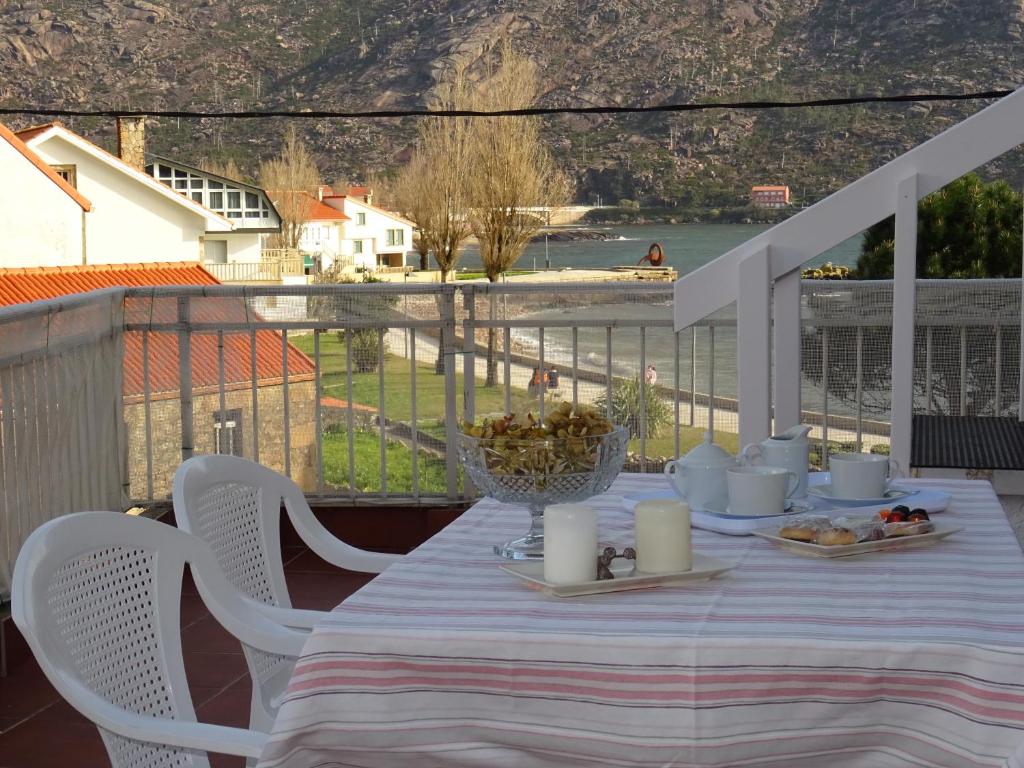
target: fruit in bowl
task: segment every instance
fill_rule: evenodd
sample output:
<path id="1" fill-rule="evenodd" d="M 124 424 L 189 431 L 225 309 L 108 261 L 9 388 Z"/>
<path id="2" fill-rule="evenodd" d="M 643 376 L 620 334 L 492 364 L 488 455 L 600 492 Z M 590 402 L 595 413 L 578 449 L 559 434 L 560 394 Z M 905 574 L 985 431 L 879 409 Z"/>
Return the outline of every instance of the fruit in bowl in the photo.
<path id="1" fill-rule="evenodd" d="M 531 529 L 527 535 L 495 547 L 495 552 L 512 560 L 543 557 L 543 511 L 547 504 L 580 501 L 604 492 L 622 469 L 628 444 L 628 431 L 611 423 L 602 412 L 591 406 L 564 402 L 553 408 L 542 421 L 529 412 L 524 418 L 513 414 L 483 420 L 478 424 L 465 422 L 458 438 L 458 451 L 467 475 L 480 490 L 499 501 L 526 504 L 531 512 Z"/>
<path id="2" fill-rule="evenodd" d="M 464 421 L 463 432 L 466 436 L 478 439 L 487 446 L 486 467 L 489 472 L 502 475 L 556 475 L 586 472 L 594 469 L 597 459 L 599 441 L 593 439 L 613 432 L 616 428 L 603 414 L 591 406 L 583 405 L 574 407 L 570 402 L 564 402 L 549 413 L 542 422 L 529 413 L 522 420 L 514 414 L 493 418 L 485 418 L 479 425 Z"/>

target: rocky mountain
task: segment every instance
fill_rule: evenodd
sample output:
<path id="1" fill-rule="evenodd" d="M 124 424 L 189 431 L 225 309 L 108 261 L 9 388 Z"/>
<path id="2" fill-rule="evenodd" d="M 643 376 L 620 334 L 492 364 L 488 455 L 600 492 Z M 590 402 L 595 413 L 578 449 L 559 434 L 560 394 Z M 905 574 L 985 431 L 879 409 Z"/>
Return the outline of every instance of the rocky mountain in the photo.
<path id="1" fill-rule="evenodd" d="M 0 106 L 162 109 L 344 109 L 423 107 L 456 60 L 480 71 L 498 39 L 506 36 L 537 60 L 546 86 L 542 104 L 555 106 L 799 98 L 1016 87 L 1024 75 L 1024 9 L 1022 0 L 375 0 L 310 3 L 293 0 L 0 0 Z M 806 201 L 820 197 L 982 107 L 981 103 L 938 103 L 754 112 L 718 110 L 694 113 L 546 119 L 551 148 L 577 179 L 578 198 L 687 206 L 728 205 L 743 201 L 751 183 L 788 183 Z M 413 119 L 396 120 L 307 120 L 300 123 L 328 179 L 386 177 L 406 158 L 416 130 Z M 233 158 L 248 172 L 277 149 L 283 120 L 152 120 L 149 137 L 153 149 L 192 161 Z M 113 121 L 87 118 L 65 121 L 99 143 L 113 144 Z M 1024 181 L 1024 162 L 1013 152 L 990 171 Z M 8 121 L 16 127 L 39 121 L 28 116 Z"/>

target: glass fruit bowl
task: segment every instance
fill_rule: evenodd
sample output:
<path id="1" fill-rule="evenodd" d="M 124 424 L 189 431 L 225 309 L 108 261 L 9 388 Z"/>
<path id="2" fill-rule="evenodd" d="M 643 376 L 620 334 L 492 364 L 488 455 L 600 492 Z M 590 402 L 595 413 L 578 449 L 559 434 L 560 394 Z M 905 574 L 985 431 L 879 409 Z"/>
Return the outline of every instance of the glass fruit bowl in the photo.
<path id="1" fill-rule="evenodd" d="M 458 438 L 458 451 L 460 460 L 473 483 L 485 494 L 499 501 L 527 505 L 531 516 L 531 528 L 524 536 L 494 547 L 495 553 L 510 559 L 541 559 L 544 551 L 543 516 L 545 507 L 549 504 L 581 501 L 604 492 L 621 471 L 626 457 L 629 436 L 626 429 L 616 426 L 611 432 L 591 436 L 528 438 L 504 437 L 474 437 L 460 432 Z"/>

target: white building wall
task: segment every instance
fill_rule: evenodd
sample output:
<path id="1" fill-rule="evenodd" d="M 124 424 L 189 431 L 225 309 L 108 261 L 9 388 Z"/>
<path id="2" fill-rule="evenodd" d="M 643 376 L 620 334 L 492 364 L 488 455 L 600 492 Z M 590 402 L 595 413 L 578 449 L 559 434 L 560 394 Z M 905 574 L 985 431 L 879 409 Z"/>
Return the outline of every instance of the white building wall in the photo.
<path id="1" fill-rule="evenodd" d="M 328 267 L 341 252 L 342 247 L 341 234 L 338 222 L 324 221 L 314 221 L 306 224 L 299 241 L 299 250 L 320 257 L 324 268 Z"/>
<path id="2" fill-rule="evenodd" d="M 6 141 L 0 140 L 0 229 L 0 264 L 1 268 L 80 265 L 82 261 L 82 217 L 93 215 L 86 212 L 68 195 L 26 158 Z"/>
<path id="3" fill-rule="evenodd" d="M 348 245 L 346 250 L 352 253 L 355 266 L 372 270 L 378 266 L 378 254 L 389 254 L 400 253 L 402 257 L 401 265 L 404 266 L 412 246 L 412 226 L 380 210 L 364 205 L 354 198 L 344 197 L 343 211 L 351 220 L 344 223 L 344 238 Z M 393 246 L 387 245 L 387 230 L 402 230 L 402 244 Z M 354 254 L 354 242 L 362 241 L 363 254 Z M 360 214 L 365 214 L 365 224 L 359 225 Z M 333 200 L 325 199 L 325 203 L 332 204 Z"/>
<path id="4" fill-rule="evenodd" d="M 149 262 L 177 262 L 202 260 L 201 239 L 205 232 L 205 219 L 170 200 L 141 182 L 86 153 L 58 137 L 54 137 L 32 148 L 45 161 L 52 165 L 72 164 L 76 166 L 77 188 L 94 206 L 88 215 L 86 233 L 86 259 L 89 264 Z"/>
<path id="5" fill-rule="evenodd" d="M 236 232 L 228 234 L 208 234 L 206 238 L 207 242 L 214 239 L 225 240 L 227 244 L 227 262 L 253 263 L 261 261 L 261 238 L 259 233 Z"/>

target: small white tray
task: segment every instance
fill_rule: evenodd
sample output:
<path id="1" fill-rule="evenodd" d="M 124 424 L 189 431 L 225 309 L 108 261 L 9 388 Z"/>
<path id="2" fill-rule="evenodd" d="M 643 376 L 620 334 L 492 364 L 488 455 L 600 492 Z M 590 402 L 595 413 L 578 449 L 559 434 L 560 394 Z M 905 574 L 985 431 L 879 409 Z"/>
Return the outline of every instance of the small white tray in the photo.
<path id="1" fill-rule="evenodd" d="M 626 570 L 621 576 L 617 573 L 614 579 L 557 585 L 546 582 L 543 578 L 543 561 L 526 561 L 512 562 L 498 566 L 503 570 L 525 581 L 530 587 L 558 597 L 569 597 L 612 592 L 652 588 L 707 580 L 732 569 L 735 565 L 699 553 L 693 552 L 693 568 L 689 571 L 663 574 L 635 574 L 630 570 Z"/>
<path id="2" fill-rule="evenodd" d="M 846 545 L 826 546 L 784 538 L 777 535 L 778 528 L 765 529 L 754 531 L 754 535 L 769 541 L 787 551 L 806 556 L 821 558 L 833 558 L 864 554 L 881 551 L 918 547 L 932 544 L 965 529 L 961 527 L 937 526 L 933 532 L 911 536 L 893 537 L 875 541 L 869 541 Z"/>

